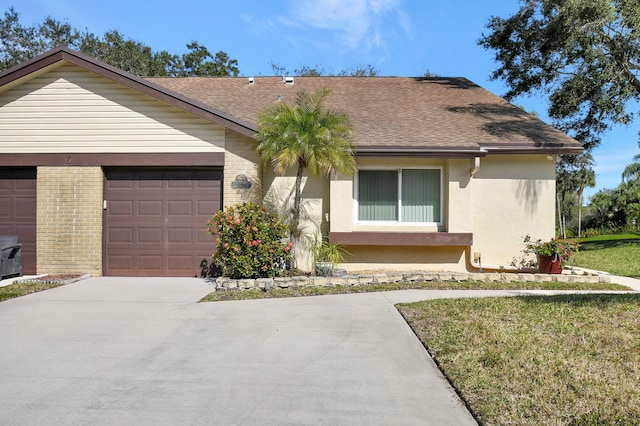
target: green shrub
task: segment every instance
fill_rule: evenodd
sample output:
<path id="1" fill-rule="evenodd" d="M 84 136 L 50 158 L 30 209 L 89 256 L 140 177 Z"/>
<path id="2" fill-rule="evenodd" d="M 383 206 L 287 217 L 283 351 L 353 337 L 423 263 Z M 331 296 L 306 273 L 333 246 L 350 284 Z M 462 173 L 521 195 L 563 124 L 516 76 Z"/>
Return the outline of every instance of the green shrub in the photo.
<path id="1" fill-rule="evenodd" d="M 251 203 L 234 206 L 219 211 L 211 217 L 207 223 L 209 234 L 217 235 L 216 244 L 216 251 L 212 257 L 214 264 L 220 268 L 223 275 L 233 278 L 254 278 L 282 276 L 285 272 L 285 267 L 291 256 L 292 243 L 287 241 L 289 230 L 284 219 L 276 214 L 267 212 L 264 208 Z"/>
<path id="2" fill-rule="evenodd" d="M 598 228 L 593 228 L 585 229 L 582 234 L 583 237 L 591 237 L 599 235 L 606 235 L 624 233 L 640 233 L 640 224 L 627 224 L 625 225 L 614 225 L 602 226 Z"/>

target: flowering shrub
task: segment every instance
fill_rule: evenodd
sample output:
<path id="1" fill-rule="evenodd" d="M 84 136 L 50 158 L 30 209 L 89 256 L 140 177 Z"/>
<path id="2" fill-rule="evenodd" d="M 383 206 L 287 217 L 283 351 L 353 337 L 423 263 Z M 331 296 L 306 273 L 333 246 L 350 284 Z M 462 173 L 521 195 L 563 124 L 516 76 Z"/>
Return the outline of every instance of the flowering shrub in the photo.
<path id="1" fill-rule="evenodd" d="M 256 278 L 282 276 L 285 272 L 285 265 L 291 257 L 292 243 L 286 241 L 289 229 L 284 220 L 276 214 L 268 213 L 264 208 L 252 203 L 229 207 L 214 214 L 207 223 L 209 234 L 217 235 L 216 244 L 216 251 L 212 257 L 213 261 L 221 270 L 223 275 L 233 278 Z"/>

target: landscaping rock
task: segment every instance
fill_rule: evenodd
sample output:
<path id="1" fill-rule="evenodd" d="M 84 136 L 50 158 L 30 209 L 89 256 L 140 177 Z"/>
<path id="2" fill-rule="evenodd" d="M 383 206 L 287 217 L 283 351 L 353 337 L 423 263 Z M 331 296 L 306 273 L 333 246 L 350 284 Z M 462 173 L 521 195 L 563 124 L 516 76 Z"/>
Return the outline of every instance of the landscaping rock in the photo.
<path id="1" fill-rule="evenodd" d="M 535 275 L 530 273 L 518 273 L 517 276 L 518 274 L 519 281 L 527 282 L 531 282 L 535 281 Z"/>
<path id="2" fill-rule="evenodd" d="M 225 277 L 216 278 L 216 291 L 222 291 L 229 289 L 246 289 L 255 288 L 268 289 L 276 286 L 281 288 L 313 286 L 321 287 L 332 286 L 350 286 L 407 282 L 450 281 L 511 282 L 515 281 L 530 282 L 549 282 L 553 281 L 567 283 L 610 283 L 612 279 L 608 276 L 588 275 L 579 275 L 568 273 L 561 274 L 521 273 L 495 273 L 433 272 L 426 271 L 392 272 L 387 273 L 351 274 L 341 276 L 334 276 L 326 277 L 314 276 L 310 277 L 306 276 L 285 277 L 235 280 Z"/>
<path id="3" fill-rule="evenodd" d="M 386 274 L 374 274 L 373 277 L 373 282 L 377 284 L 382 284 L 389 283 L 389 276 Z"/>
<path id="4" fill-rule="evenodd" d="M 469 274 L 465 273 L 453 273 L 452 276 L 453 280 L 459 282 L 469 281 Z"/>
<path id="5" fill-rule="evenodd" d="M 289 278 L 283 277 L 276 277 L 278 278 L 274 278 L 274 285 L 275 285 L 281 288 L 287 288 L 291 286 L 292 282 Z"/>
<path id="6" fill-rule="evenodd" d="M 539 274 L 534 274 L 534 280 L 537 282 L 550 282 L 552 281 L 552 277 L 550 274 L 546 274 L 538 273 Z"/>
<path id="7" fill-rule="evenodd" d="M 255 280 L 257 287 L 261 289 L 267 290 L 272 288 L 273 286 L 273 278 L 260 278 Z"/>

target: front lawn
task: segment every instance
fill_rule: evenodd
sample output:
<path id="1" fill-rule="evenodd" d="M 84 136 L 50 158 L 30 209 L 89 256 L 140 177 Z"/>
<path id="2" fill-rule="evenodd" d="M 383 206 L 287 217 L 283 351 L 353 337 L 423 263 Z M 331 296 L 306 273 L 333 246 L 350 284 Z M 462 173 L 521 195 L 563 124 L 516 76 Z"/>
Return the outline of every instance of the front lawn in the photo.
<path id="1" fill-rule="evenodd" d="M 437 300 L 398 305 L 399 310 L 482 424 L 524 425 L 572 424 L 577 425 L 640 424 L 640 294 L 623 295 L 569 295 L 545 297 L 492 298 Z"/>
<path id="2" fill-rule="evenodd" d="M 616 235 L 600 236 L 582 239 L 580 249 L 575 258 L 574 262 L 575 266 L 608 272 L 613 274 L 631 277 L 640 277 L 640 236 L 633 234 L 618 234 Z"/>
<path id="3" fill-rule="evenodd" d="M 63 282 L 32 281 L 34 282 L 20 283 L 16 283 L 0 287 L 0 302 L 6 300 L 54 288 L 64 284 Z"/>

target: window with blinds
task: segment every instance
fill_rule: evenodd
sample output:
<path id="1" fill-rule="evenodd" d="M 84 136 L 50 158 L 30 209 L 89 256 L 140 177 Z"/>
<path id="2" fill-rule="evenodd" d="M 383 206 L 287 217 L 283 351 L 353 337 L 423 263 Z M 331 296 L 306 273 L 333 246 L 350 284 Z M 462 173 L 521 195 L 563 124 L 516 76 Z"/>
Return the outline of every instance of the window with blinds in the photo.
<path id="1" fill-rule="evenodd" d="M 440 223 L 442 202 L 441 197 L 441 169 L 401 169 L 399 170 L 359 170 L 358 175 L 357 193 L 358 203 L 358 221 L 371 221 L 411 223 Z"/>

